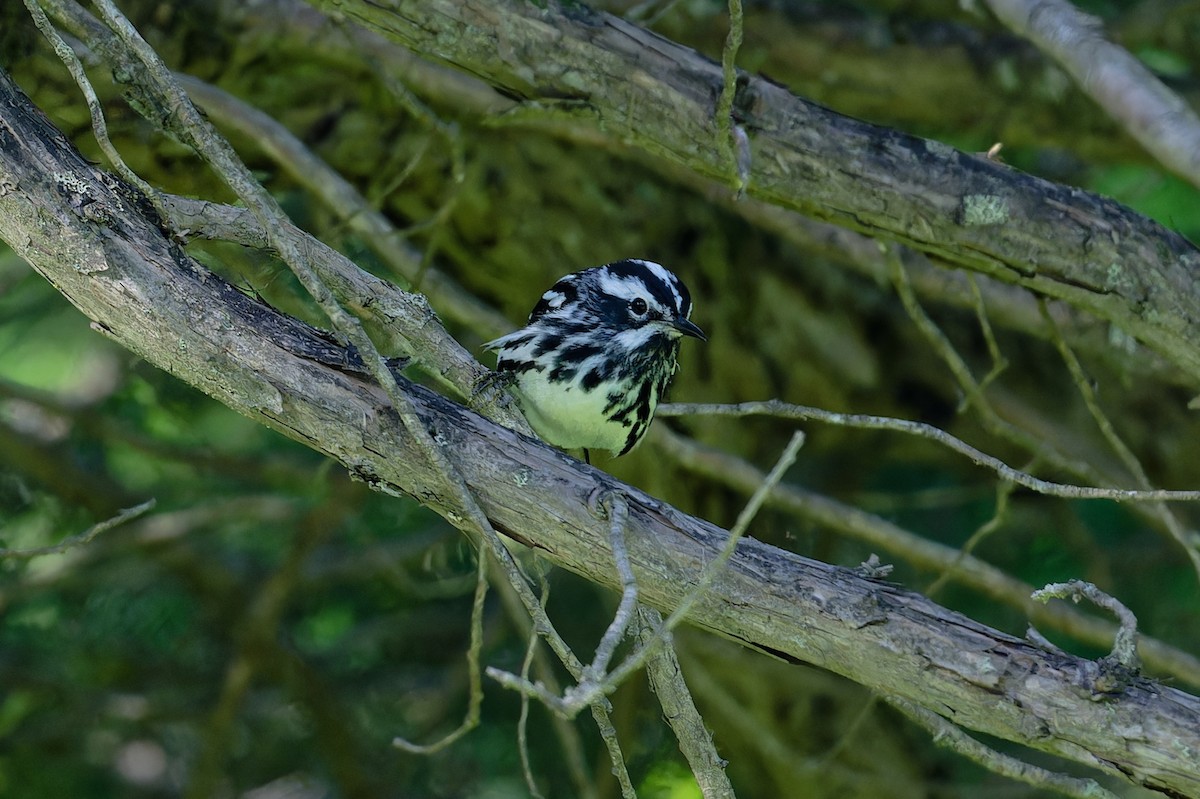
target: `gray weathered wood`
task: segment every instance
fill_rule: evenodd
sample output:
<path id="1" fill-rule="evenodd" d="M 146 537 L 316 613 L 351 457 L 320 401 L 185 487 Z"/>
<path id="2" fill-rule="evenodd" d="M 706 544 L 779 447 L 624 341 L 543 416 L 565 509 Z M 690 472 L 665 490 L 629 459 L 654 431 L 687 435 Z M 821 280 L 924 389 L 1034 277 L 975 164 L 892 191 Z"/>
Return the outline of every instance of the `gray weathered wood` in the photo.
<path id="1" fill-rule="evenodd" d="M 454 521 L 458 518 L 439 487 L 445 483 L 387 407 L 377 386 L 324 362 L 354 362 L 319 333 L 246 297 L 190 259 L 161 229 L 149 207 L 111 176 L 86 162 L 0 71 L 0 237 L 111 337 L 155 364 L 253 419 L 335 458 L 358 476 L 382 488 L 407 493 Z M 728 567 L 689 617 L 693 624 L 786 659 L 808 662 L 935 711 L 960 725 L 1060 755 L 1175 796 L 1200 796 L 1200 698 L 1140 679 L 1118 694 L 1094 693 L 1098 664 L 1046 650 L 975 623 L 914 593 L 750 540 L 742 541 Z M 616 585 L 606 522 L 593 516 L 587 500 L 598 490 L 621 491 L 630 508 L 627 538 L 642 601 L 665 611 L 673 608 L 726 537 L 723 529 L 690 517 L 545 445 L 506 430 L 421 387 L 404 382 L 423 419 L 499 530 L 541 551 L 551 560 L 602 585 Z"/>
<path id="2" fill-rule="evenodd" d="M 749 196 L 879 237 L 895 240 L 943 261 L 1027 287 L 1099 315 L 1163 354 L 1200 386 L 1200 251 L 1183 237 L 1107 198 L 1029 176 L 985 157 L 846 117 L 797 97 L 769 80 L 741 75 L 733 115 L 750 139 Z M 729 179 L 726 154 L 718 146 L 713 116 L 722 84 L 721 67 L 692 50 L 613 16 L 576 5 L 506 0 L 308 0 L 312 5 L 370 28 L 424 56 L 453 64 L 526 103 L 511 114 L 569 117 L 706 176 Z"/>

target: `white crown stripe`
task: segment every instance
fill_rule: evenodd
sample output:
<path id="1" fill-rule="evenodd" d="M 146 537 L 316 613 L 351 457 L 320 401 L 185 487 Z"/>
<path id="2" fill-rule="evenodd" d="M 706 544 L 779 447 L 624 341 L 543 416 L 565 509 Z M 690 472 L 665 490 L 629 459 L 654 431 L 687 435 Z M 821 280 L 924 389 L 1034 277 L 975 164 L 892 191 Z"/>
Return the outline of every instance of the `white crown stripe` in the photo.
<path id="1" fill-rule="evenodd" d="M 639 443 L 675 371 L 680 339 L 684 334 L 676 324 L 690 315 L 691 304 L 685 285 L 667 269 L 655 262 L 629 259 L 567 275 L 545 292 L 525 328 L 484 345 L 499 352 L 497 370 L 512 374 L 513 390 L 534 430 L 547 442 L 566 448 L 605 449 L 623 455 Z"/>

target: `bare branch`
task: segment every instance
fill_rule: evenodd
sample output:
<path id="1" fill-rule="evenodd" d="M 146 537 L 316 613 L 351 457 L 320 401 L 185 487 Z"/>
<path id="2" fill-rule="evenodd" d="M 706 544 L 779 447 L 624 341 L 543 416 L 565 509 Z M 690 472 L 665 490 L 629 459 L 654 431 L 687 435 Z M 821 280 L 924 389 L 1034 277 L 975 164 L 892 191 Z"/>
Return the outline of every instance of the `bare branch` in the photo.
<path id="1" fill-rule="evenodd" d="M 532 770 L 528 747 L 527 728 L 528 714 L 530 705 L 528 696 L 521 693 L 521 706 L 517 726 L 517 738 L 518 750 L 525 782 L 533 799 L 544 799 L 537 786 Z M 538 650 L 539 637 L 529 629 L 526 651 L 522 664 L 520 675 L 521 680 L 528 681 L 530 670 Z M 549 585 L 543 576 L 540 581 L 540 601 L 544 610 L 549 598 Z"/>
<path id="2" fill-rule="evenodd" d="M 1116 626 L 1061 605 L 1046 606 L 1029 599 L 1033 587 L 962 551 L 923 538 L 886 519 L 787 483 L 776 486 L 767 500 L 770 504 L 834 531 L 896 554 L 922 568 L 949 572 L 954 580 L 1019 609 L 1040 624 L 1057 629 L 1096 646 L 1108 646 L 1116 632 Z M 765 474 L 746 461 L 670 432 L 666 427 L 659 425 L 650 430 L 651 441 L 679 466 L 749 495 L 762 484 Z M 1172 675 L 1194 686 L 1200 686 L 1200 659 L 1160 640 L 1141 635 L 1139 643 L 1142 658 L 1159 673 Z"/>
<path id="3" fill-rule="evenodd" d="M 1165 166 L 1200 188 L 1200 118 L 1187 103 L 1156 78 L 1145 65 L 1123 48 L 1104 39 L 1100 22 L 1064 0 L 986 0 L 987 4 L 1000 20 L 1016 33 L 1027 38 L 1064 68 L 1089 95 Z"/>
<path id="4" fill-rule="evenodd" d="M 136 186 L 148 197 L 154 197 L 154 190 L 127 165 L 111 141 L 101 105 L 79 59 L 71 48 L 55 30 L 38 0 L 23 0 L 38 29 L 51 44 L 56 54 L 64 63 L 84 95 L 89 112 L 95 137 L 101 149 L 116 171 L 127 181 Z"/>
<path id="5" fill-rule="evenodd" d="M 1113 613 L 1118 619 L 1120 624 L 1110 656 L 1115 662 L 1131 670 L 1136 670 L 1139 666 L 1136 649 L 1137 641 L 1137 620 L 1134 614 L 1124 605 L 1114 598 L 1098 589 L 1093 583 L 1077 580 L 1072 580 L 1065 583 L 1050 584 L 1030 595 L 1034 600 L 1044 603 L 1052 598 L 1069 599 L 1077 603 L 1084 598 Z"/>
<path id="6" fill-rule="evenodd" d="M 488 553 L 482 542 L 476 552 L 477 559 L 476 582 L 470 624 L 470 637 L 467 651 L 468 707 L 460 726 L 432 744 L 416 744 L 400 737 L 393 738 L 393 746 L 413 754 L 431 755 L 451 745 L 478 726 L 483 696 L 481 677 L 481 655 L 483 644 L 483 615 L 488 586 L 487 572 Z"/>
<path id="7" fill-rule="evenodd" d="M 1090 413 L 1105 439 L 1143 490 L 1151 489 L 1150 480 L 1137 457 L 1116 432 L 1111 422 L 1100 407 L 1096 392 L 1073 351 L 1062 336 L 1057 324 L 1042 301 L 1039 305 L 1044 321 L 1051 333 L 1051 339 L 1066 364 L 1074 382 Z M 1178 518 L 1165 503 L 1156 503 L 1150 507 L 1169 534 L 1183 549 L 1189 558 L 1196 573 L 1200 578 L 1200 550 Z"/>
<path id="8" fill-rule="evenodd" d="M 319 58 L 362 63 L 390 87 L 402 82 L 427 100 L 434 100 L 483 125 L 522 126 L 515 115 L 504 115 L 519 103 L 497 92 L 477 77 L 423 59 L 371 30 L 341 23 L 341 17 L 329 18 L 299 0 L 264 0 L 236 15 L 236 28 L 246 46 L 261 46 L 264 41 L 301 45 Z M 874 238 L 743 196 L 736 199 L 728 190 L 728 175 L 713 181 L 663 158 L 640 161 L 672 182 L 690 188 L 763 230 L 768 231 L 836 264 L 877 280 L 888 272 Z M 1187 376 L 1128 336 L 1118 348 L 1109 343 L 1114 332 L 1107 322 L 1059 302 L 1055 310 L 1069 339 L 1078 350 L 1117 365 L 1128 374 L 1151 375 L 1164 382 L 1188 384 Z M 1106 158 L 1127 149 L 1122 140 L 1085 123 L 1076 112 L 1064 121 L 1060 104 L 1046 98 L 1043 104 L 1047 115 L 1009 117 L 1005 135 L 1026 121 L 1038 128 L 1027 142 L 1067 141 L 1092 153 L 1104 148 Z M 970 53 L 971 64 L 991 64 L 977 74 L 959 69 L 968 48 L 952 34 L 938 46 L 925 42 L 920 67 L 926 81 L 947 78 L 958 88 L 963 80 L 974 81 L 973 96 L 989 91 L 987 73 L 1013 63 L 1006 49 Z M 937 302 L 971 308 L 973 300 L 968 275 L 935 253 L 922 254 L 908 248 L 904 254 L 907 269 L 918 293 Z M 993 322 L 1035 336 L 1045 336 L 1032 293 L 989 277 L 979 277 Z M 629 157 L 626 137 L 588 119 L 552 121 L 546 110 L 530 114 L 526 128 L 595 148 L 604 148 L 616 157 Z M 744 19 L 748 30 L 757 24 L 761 35 L 796 37 L 822 50 L 819 58 L 878 59 L 881 64 L 889 54 L 876 48 L 856 49 L 853 55 L 843 54 L 840 39 L 825 41 L 837 25 L 801 26 L 784 30 L 761 8 Z M 913 85 L 900 88 L 904 110 L 922 108 L 924 113 L 944 111 Z M 998 105 L 1009 101 L 1001 94 L 988 93 L 985 99 Z M 885 69 L 869 69 L 881 85 L 888 77 Z M 939 62 L 952 64 L 953 76 L 943 75 Z M 749 150 L 754 129 L 739 140 Z M 447 319 L 453 314 L 434 301 Z M 850 108 L 849 115 L 871 118 Z"/>
<path id="9" fill-rule="evenodd" d="M 615 729 L 605 711 L 603 716 L 597 715 L 598 709 L 602 709 L 602 705 L 597 704 L 592 706 L 592 711 L 597 723 L 598 728 L 612 764 L 612 770 L 618 781 L 623 799 L 636 799 L 636 792 L 634 788 L 625 763 Z"/>
<path id="10" fill-rule="evenodd" d="M 277 222 L 284 234 L 304 242 L 304 251 L 312 267 L 338 300 L 372 327 L 372 332 L 384 339 L 381 349 L 413 355 L 443 386 L 469 402 L 473 408 L 512 429 L 533 434 L 515 404 L 499 392 L 475 391 L 475 387 L 490 373 L 441 326 L 423 295 L 407 292 L 363 270 L 339 252 L 302 232 L 286 218 Z M 160 195 L 162 209 L 175 229 L 208 239 L 224 240 L 259 249 L 270 249 L 267 230 L 251 211 L 244 208 L 171 195 Z"/>
<path id="11" fill-rule="evenodd" d="M 713 739 L 696 707 L 682 673 L 669 631 L 663 643 L 646 663 L 647 674 L 651 687 L 662 706 L 664 717 L 673 729 L 705 799 L 731 799 L 736 795 L 725 771 L 726 762 L 718 755 Z M 663 620 L 658 611 L 639 605 L 637 638 L 642 647 L 652 646 L 656 635 L 664 628 Z"/>
<path id="12" fill-rule="evenodd" d="M 61 554 L 76 547 L 88 544 L 101 534 L 149 512 L 156 504 L 156 499 L 150 499 L 136 506 L 123 510 L 115 516 L 96 524 L 84 531 L 57 544 L 43 547 L 24 549 L 12 549 L 0 548 L 0 559 L 25 560 L 44 556 Z"/>
<path id="13" fill-rule="evenodd" d="M 885 701 L 932 734 L 935 742 L 956 752 L 992 771 L 1036 787 L 1055 791 L 1079 799 L 1118 799 L 1117 795 L 1100 786 L 1095 780 L 1055 773 L 1005 754 L 984 745 L 967 735 L 962 729 L 929 710 L 898 697 L 883 697 Z"/>
<path id="14" fill-rule="evenodd" d="M 153 216 L 112 189 L 110 177 L 82 159 L 0 71 L 0 115 L 7 130 L 4 164 L 14 187 L 0 197 L 0 237 L 117 341 L 238 410 L 335 458 L 372 485 L 412 494 L 456 524 L 466 525 L 463 502 L 440 465 L 429 458 L 428 434 L 462 477 L 491 525 L 594 582 L 614 586 L 608 524 L 594 517 L 585 501 L 599 487 L 619 491 L 630 507 L 626 539 L 642 602 L 661 609 L 675 608 L 729 535 L 545 446 L 493 424 L 404 378 L 396 381 L 418 417 L 415 430 L 398 417 L 376 385 L 280 346 L 263 332 L 263 318 L 302 341 L 322 342 L 314 331 L 258 305 L 195 263 L 165 236 Z M 949 709 L 964 726 L 1077 760 L 1108 773 L 1181 793 L 1200 793 L 1193 757 L 1168 745 L 1200 727 L 1200 702 L 1177 689 L 1135 681 L 1117 700 L 1098 703 L 1074 689 L 1072 681 L 1088 662 L 1048 652 L 946 610 L 918 595 L 743 538 L 729 562 L 688 615 L 693 624 L 843 674 L 876 690 Z M 82 185 L 105 223 L 84 220 L 58 187 L 63 174 Z M 1137 728 L 1139 743 L 1132 747 L 1124 736 Z"/>
<path id="15" fill-rule="evenodd" d="M 637 588 L 624 538 L 629 513 L 627 503 L 618 495 L 607 495 L 598 502 L 607 510 L 610 528 L 610 543 L 621 584 L 621 598 L 617 609 L 597 648 L 593 661 L 585 670 L 583 681 L 595 681 L 601 679 L 607 673 L 609 664 L 618 644 L 625 635 L 633 619 L 637 604 Z"/>
<path id="16" fill-rule="evenodd" d="M 800 421 L 811 421 L 862 429 L 896 431 L 931 440 L 965 456 L 978 465 L 988 468 L 1004 479 L 1046 495 L 1082 499 L 1106 499 L 1118 501 L 1200 501 L 1200 490 L 1130 489 L 1104 488 L 1072 485 L 1043 480 L 1009 466 L 999 459 L 983 452 L 939 428 L 923 422 L 861 414 L 846 414 L 774 400 L 730 404 L 674 403 L 658 407 L 657 414 L 662 416 L 714 415 L 736 417 L 764 415 Z"/>
<path id="17" fill-rule="evenodd" d="M 1200 385 L 1200 288 L 1191 277 L 1200 266 L 1200 251 L 1182 237 L 1110 200 L 1021 174 L 1006 166 L 941 144 L 852 120 L 799 98 L 770 81 L 752 77 L 738 83 L 734 107 L 753 148 L 747 193 L 751 197 L 898 242 L 952 264 L 1017 284 L 1099 315 L 1171 359 L 1194 385 Z M 727 173 L 725 149 L 714 147 L 713 114 L 723 81 L 721 68 L 691 50 L 603 12 L 574 13 L 555 3 L 544 7 L 515 0 L 493 0 L 484 7 L 451 0 L 310 0 L 310 4 L 358 22 L 420 53 L 433 53 L 522 101 L 525 113 L 544 116 L 585 108 L 573 121 L 603 127 L 606 134 L 708 177 L 723 179 Z"/>

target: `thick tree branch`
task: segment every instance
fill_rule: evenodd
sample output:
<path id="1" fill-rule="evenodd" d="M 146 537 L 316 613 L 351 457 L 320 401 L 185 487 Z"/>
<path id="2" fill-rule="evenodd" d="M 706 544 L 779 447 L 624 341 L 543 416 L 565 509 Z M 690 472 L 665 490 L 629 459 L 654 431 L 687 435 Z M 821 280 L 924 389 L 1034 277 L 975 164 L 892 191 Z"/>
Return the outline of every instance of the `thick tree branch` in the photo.
<path id="1" fill-rule="evenodd" d="M 1140 61 L 1123 48 L 1105 39 L 1099 20 L 1084 13 L 1065 0 L 987 0 L 987 4 L 1000 20 L 1013 31 L 1029 39 L 1067 70 L 1085 91 L 1166 167 L 1200 187 L 1200 118 L 1183 99 L 1168 88 Z"/>
<path id="2" fill-rule="evenodd" d="M 113 177 L 87 163 L 0 72 L 0 236 L 112 338 L 240 412 L 331 456 L 372 485 L 405 492 L 450 517 L 459 511 L 455 498 L 443 495 L 445 481 L 374 385 L 359 376 L 295 354 L 306 346 L 327 351 L 332 345 L 317 332 L 254 302 L 193 262 L 163 233 L 152 209 Z M 1200 796 L 1200 777 L 1193 766 L 1200 756 L 1200 699 L 1144 680 L 1114 695 L 1095 692 L 1097 664 L 1044 649 L 979 625 L 913 593 L 744 539 L 729 564 L 689 615 L 693 624 L 788 659 L 806 661 L 954 718 L 956 724 L 1057 754 L 1176 796 Z M 400 379 L 400 388 L 497 528 L 542 551 L 549 559 L 602 585 L 615 585 L 608 525 L 591 512 L 586 499 L 598 491 L 620 491 L 628 503 L 627 543 L 642 602 L 662 610 L 674 608 L 724 541 L 725 531 L 680 512 L 558 452 L 491 423 L 420 387 Z"/>
<path id="3" fill-rule="evenodd" d="M 952 574 L 955 580 L 995 600 L 1018 608 L 1036 622 L 1098 647 L 1109 646 L 1117 632 L 1116 626 L 1064 604 L 1045 605 L 1030 599 L 1034 587 L 973 556 L 915 534 L 882 517 L 791 484 L 776 486 L 767 501 L 772 505 L 818 526 L 858 540 L 923 568 Z M 766 477 L 764 473 L 746 461 L 675 434 L 666 427 L 656 427 L 651 429 L 651 442 L 680 467 L 746 494 L 752 494 Z M 1158 639 L 1141 634 L 1138 644 L 1145 662 L 1159 675 L 1176 677 L 1194 686 L 1200 686 L 1200 659 Z"/>
<path id="4" fill-rule="evenodd" d="M 272 0 L 250 6 L 222 2 L 217 22 L 236 36 L 240 45 L 259 51 L 266 44 L 320 59 L 325 66 L 352 71 L 369 68 L 387 86 L 403 82 L 424 99 L 478 124 L 523 128 L 610 150 L 620 158 L 638 155 L 623 144 L 627 139 L 596 128 L 593 119 L 574 120 L 523 106 L 472 76 L 417 57 L 410 51 L 363 27 L 341 25 L 300 0 Z M 695 190 L 756 226 L 792 242 L 815 255 L 879 281 L 886 280 L 889 260 L 869 236 L 762 201 L 735 197 L 721 184 L 672 161 L 642 158 L 645 163 L 671 181 Z M 1194 382 L 1167 361 L 1125 337 L 1125 344 L 1114 347 L 1111 324 L 1058 302 L 1053 309 L 1068 341 L 1091 358 L 1111 363 L 1125 373 L 1187 386 Z M 908 250 L 902 254 L 915 290 L 928 300 L 968 308 L 974 303 L 968 276 L 940 258 Z M 993 323 L 1030 335 L 1046 338 L 1035 298 L 1020 287 L 982 276 L 978 282 Z M 124 56 L 104 45 L 103 38 L 111 35 L 75 3 L 60 0 L 43 0 L 62 24 L 115 64 Z M 435 270 L 428 270 L 420 283 L 443 319 L 470 325 L 471 303 L 446 295 Z M 394 246 L 371 231 L 366 223 L 360 232 L 378 252 Z M 831 52 L 829 43 L 809 52 L 814 39 L 805 38 L 804 59 L 823 59 Z M 304 171 L 319 196 L 331 188 L 317 169 Z M 930 66 L 925 46 L 921 61 L 930 71 L 966 75 L 961 66 Z M 1054 130 L 1078 144 L 1084 134 L 1060 122 L 1051 123 Z M 280 166 L 286 169 L 313 156 L 291 151 Z M 879 55 L 856 50 L 839 54 L 856 62 Z M 495 314 L 490 312 L 473 320 L 473 326 L 494 327 Z M 975 96 L 958 85 L 933 91 L 938 98 L 950 92 Z M 763 26 L 764 10 L 758 9 L 746 22 Z M 849 113 L 868 118 L 873 114 L 856 106 Z M 283 147 L 264 142 L 268 154 Z M 971 115 L 996 116 L 972 107 Z M 116 76 L 124 81 L 129 73 L 119 68 Z M 1027 113 L 1016 111 L 1012 115 L 1025 120 Z M 1081 122 L 1081 128 L 1094 132 L 1094 127 Z M 777 36 L 781 27 L 767 25 Z M 249 134 L 260 139 L 265 130 Z M 867 95 L 879 95 L 868 86 Z M 901 82 L 911 83 L 906 72 Z M 793 27 L 787 33 L 800 35 Z"/>
<path id="5" fill-rule="evenodd" d="M 1191 277 L 1200 266 L 1200 252 L 1184 238 L 1114 202 L 1089 193 L 1028 176 L 986 158 L 954 150 L 948 146 L 854 120 L 805 101 L 766 80 L 741 75 L 734 105 L 735 119 L 750 136 L 749 196 L 877 236 L 893 239 L 943 261 L 1024 286 L 1101 316 L 1163 354 L 1200 386 L 1200 286 Z M 357 21 L 419 53 L 449 62 L 524 100 L 524 111 L 591 123 L 656 155 L 718 180 L 728 180 L 725 154 L 716 146 L 714 113 L 722 84 L 721 68 L 693 51 L 612 16 L 579 8 L 501 0 L 462 3 L 458 0 L 312 0 L 314 5 Z"/>

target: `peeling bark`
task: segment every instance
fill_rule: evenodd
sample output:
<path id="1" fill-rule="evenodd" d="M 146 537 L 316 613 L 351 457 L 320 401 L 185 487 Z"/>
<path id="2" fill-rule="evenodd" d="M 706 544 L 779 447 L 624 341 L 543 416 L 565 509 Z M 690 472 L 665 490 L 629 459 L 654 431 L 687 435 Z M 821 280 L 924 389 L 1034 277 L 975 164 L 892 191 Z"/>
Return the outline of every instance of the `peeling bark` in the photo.
<path id="1" fill-rule="evenodd" d="M 895 240 L 940 260 L 1035 290 L 1101 316 L 1165 356 L 1200 387 L 1200 284 L 1193 278 L 1200 268 L 1200 251 L 1183 237 L 1111 200 L 1027 175 L 981 156 L 960 152 L 946 145 L 854 120 L 798 97 L 764 79 L 741 75 L 733 120 L 749 134 L 752 151 L 748 195 L 877 237 Z M 615 17 L 579 7 L 500 0 L 485 3 L 454 0 L 312 0 L 318 8 L 350 18 L 424 56 L 445 61 L 524 101 L 524 112 L 565 114 L 705 176 L 729 180 L 713 117 L 721 85 L 721 67 L 693 51 Z"/>
<path id="2" fill-rule="evenodd" d="M 447 505 L 442 479 L 387 406 L 379 389 L 352 373 L 326 365 L 331 360 L 353 366 L 353 356 L 330 353 L 331 342 L 313 329 L 247 298 L 189 258 L 163 231 L 150 208 L 113 177 L 86 162 L 0 71 L 0 236 L 113 339 L 240 412 L 340 461 L 354 474 L 384 490 L 404 492 L 456 522 L 456 509 Z M 1200 796 L 1200 698 L 1141 679 L 1117 693 L 1100 692 L 1101 665 L 1044 649 L 978 624 L 909 591 L 745 539 L 711 591 L 698 602 L 689 620 L 700 627 L 792 661 L 808 662 L 933 710 L 956 724 L 1059 755 L 1172 796 Z M 598 489 L 622 492 L 630 508 L 626 539 L 643 602 L 666 611 L 675 606 L 727 534 L 527 437 L 508 431 L 419 386 L 403 381 L 423 420 L 497 528 L 591 581 L 616 587 L 606 523 L 591 514 L 587 500 Z"/>

